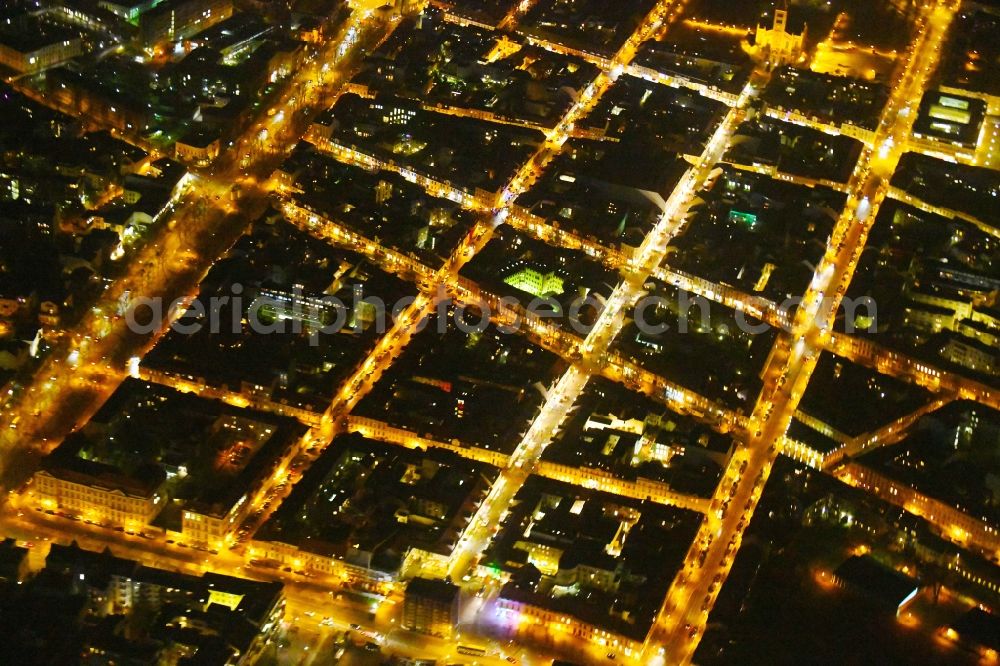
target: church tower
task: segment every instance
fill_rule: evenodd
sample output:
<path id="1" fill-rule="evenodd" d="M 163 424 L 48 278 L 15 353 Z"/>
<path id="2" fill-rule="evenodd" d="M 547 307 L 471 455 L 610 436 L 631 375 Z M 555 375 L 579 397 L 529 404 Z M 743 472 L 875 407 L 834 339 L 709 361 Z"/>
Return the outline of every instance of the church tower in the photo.
<path id="1" fill-rule="evenodd" d="M 796 62 L 803 53 L 805 36 L 805 25 L 799 34 L 789 33 L 789 12 L 787 0 L 783 0 L 780 4 L 775 6 L 773 10 L 773 17 L 770 27 L 765 23 L 758 23 L 756 33 L 755 44 L 761 55 L 774 67 Z"/>
<path id="2" fill-rule="evenodd" d="M 774 13 L 773 30 L 776 33 L 785 34 L 787 27 L 788 11 L 787 0 L 783 4 L 781 9 L 776 9 Z"/>

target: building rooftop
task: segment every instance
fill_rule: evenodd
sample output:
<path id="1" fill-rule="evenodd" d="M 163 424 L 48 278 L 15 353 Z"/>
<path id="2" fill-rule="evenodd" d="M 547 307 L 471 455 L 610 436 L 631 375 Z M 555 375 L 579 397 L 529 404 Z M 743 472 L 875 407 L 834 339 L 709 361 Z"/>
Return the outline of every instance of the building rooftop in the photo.
<path id="1" fill-rule="evenodd" d="M 978 607 L 970 610 L 951 626 L 961 641 L 980 646 L 1000 652 L 1000 617 Z"/>
<path id="2" fill-rule="evenodd" d="M 987 107 L 986 102 L 980 99 L 942 93 L 938 91 L 927 91 L 920 105 L 920 114 L 914 126 L 915 133 L 943 141 L 974 148 L 978 142 Z"/>
<path id="3" fill-rule="evenodd" d="M 57 478 L 87 486 L 96 486 L 112 491 L 117 490 L 127 495 L 142 498 L 151 498 L 167 479 L 164 469 L 154 464 L 143 465 L 128 473 L 113 465 L 78 457 L 79 450 L 91 443 L 83 433 L 78 432 L 69 436 L 57 450 L 43 461 L 42 469 L 47 473 Z"/>
<path id="4" fill-rule="evenodd" d="M 971 92 L 1000 95 L 1000 77 L 998 77 L 998 57 L 1000 57 L 1000 44 L 997 43 L 996 36 L 1000 31 L 1000 12 L 986 10 L 982 2 L 971 5 L 957 16 L 952 34 L 952 43 L 943 50 L 944 61 L 942 67 L 944 85 Z"/>
<path id="5" fill-rule="evenodd" d="M 462 526 L 486 492 L 486 480 L 495 473 L 492 468 L 463 458 L 451 452 L 433 448 L 425 452 L 369 440 L 357 434 L 340 436 L 308 471 L 256 538 L 295 544 L 307 551 L 337 558 L 358 566 L 384 572 L 396 572 L 409 548 L 416 548 L 447 555 L 456 543 Z"/>
<path id="6" fill-rule="evenodd" d="M 0 44 L 23 54 L 28 54 L 51 45 L 76 39 L 80 39 L 80 33 L 62 26 L 32 18 L 33 19 L 25 19 L 26 25 L 15 22 L 6 24 L 0 21 Z"/>
<path id="7" fill-rule="evenodd" d="M 455 602 L 458 598 L 460 594 L 460 587 L 445 581 L 418 577 L 409 581 L 406 588 L 406 593 L 407 597 L 417 597 L 435 602 L 440 604 L 449 605 Z"/>
<path id="8" fill-rule="evenodd" d="M 834 573 L 836 577 L 856 590 L 875 598 L 895 609 L 900 608 L 915 596 L 921 587 L 919 581 L 887 567 L 867 555 L 858 555 L 850 558 L 837 567 Z"/>
<path id="9" fill-rule="evenodd" d="M 17 545 L 15 539 L 9 537 L 0 542 L 0 582 L 12 582 L 17 580 L 21 568 L 25 562 L 29 555 L 29 549 Z"/>

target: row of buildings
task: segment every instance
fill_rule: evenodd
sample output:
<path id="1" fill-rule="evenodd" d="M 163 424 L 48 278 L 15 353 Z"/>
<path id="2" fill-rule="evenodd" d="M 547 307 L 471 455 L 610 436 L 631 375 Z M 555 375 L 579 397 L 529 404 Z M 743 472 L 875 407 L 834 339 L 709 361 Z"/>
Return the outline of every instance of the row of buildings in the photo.
<path id="1" fill-rule="evenodd" d="M 278 419 L 261 414 L 249 419 L 241 412 L 167 390 L 143 388 L 128 381 L 123 391 L 83 431 L 70 437 L 41 465 L 22 497 L 25 505 L 43 512 L 209 550 L 220 550 L 230 541 L 245 518 L 253 511 L 256 495 L 275 474 L 287 470 L 297 449 L 292 445 L 304 434 L 304 427 L 289 419 Z M 151 450 L 130 453 L 130 436 L 123 428 L 133 418 L 147 420 L 148 434 L 160 443 Z M 164 425 L 180 416 L 193 423 L 191 430 Z"/>
<path id="2" fill-rule="evenodd" d="M 281 634 L 285 603 L 282 584 L 258 582 L 215 573 L 191 575 L 154 568 L 113 555 L 110 551 L 96 552 L 80 549 L 75 542 L 68 546 L 53 544 L 45 558 L 44 567 L 36 571 L 30 566 L 31 552 L 9 540 L 0 545 L 0 619 L 5 629 L 5 654 L 24 663 L 49 660 L 53 663 L 196 663 L 217 666 L 231 666 L 257 663 Z"/>
<path id="3" fill-rule="evenodd" d="M 234 9 L 232 0 L 143 0 L 139 2 L 110 2 L 79 0 L 67 0 L 44 11 L 41 19 L 35 14 L 25 14 L 0 23 L 0 65 L 20 73 L 40 72 L 81 55 L 89 45 L 83 33 L 72 29 L 77 26 L 118 35 L 127 34 L 146 49 L 185 40 L 232 16 Z M 61 20 L 62 24 L 43 20 L 50 15 Z"/>

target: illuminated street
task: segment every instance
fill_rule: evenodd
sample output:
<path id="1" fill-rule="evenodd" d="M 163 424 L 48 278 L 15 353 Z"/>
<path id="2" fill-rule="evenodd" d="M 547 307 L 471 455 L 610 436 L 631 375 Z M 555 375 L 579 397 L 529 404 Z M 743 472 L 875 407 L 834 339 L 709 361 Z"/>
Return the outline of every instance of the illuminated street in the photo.
<path id="1" fill-rule="evenodd" d="M 826 335 L 837 307 L 850 280 L 878 208 L 886 192 L 885 177 L 893 171 L 901 153 L 901 143 L 914 119 L 913 106 L 934 67 L 944 33 L 956 9 L 933 3 L 926 11 L 926 22 L 898 76 L 900 82 L 883 114 L 875 149 L 867 149 L 854 171 L 852 194 L 832 236 L 823 262 L 819 265 L 789 334 L 782 336 L 765 373 L 768 382 L 751 419 L 753 430 L 742 449 L 731 459 L 724 482 L 719 485 L 714 502 L 720 515 L 709 514 L 688 554 L 687 564 L 669 592 L 658 620 L 647 641 L 647 654 L 669 664 L 689 662 L 718 592 L 727 575 L 742 536 L 752 516 L 778 450 L 778 442 L 786 429 L 818 359 L 817 344 Z"/>
<path id="2" fill-rule="evenodd" d="M 0 655 L 62 663 L 494 664 L 889 663 L 996 664 L 1000 598 L 1000 515 L 994 502 L 1000 410 L 997 130 L 1000 124 L 995 8 L 949 0 L 820 3 L 558 0 L 347 0 L 330 4 L 175 0 L 133 4 L 15 0 L 0 23 L 4 163 L 0 183 L 0 313 L 0 621 L 11 626 Z"/>
<path id="3" fill-rule="evenodd" d="M 270 125 L 271 137 L 282 137 L 281 143 L 270 145 L 267 151 L 253 151 L 253 163 L 240 167 L 224 155 L 220 162 L 230 162 L 229 167 L 219 167 L 213 176 L 192 175 L 183 180 L 159 216 L 158 233 L 130 261 L 128 273 L 108 289 L 75 331 L 67 337 L 64 346 L 51 350 L 45 366 L 36 373 L 38 383 L 20 388 L 18 395 L 6 396 L 1 424 L 3 438 L 5 482 L 8 488 L 23 482 L 6 464 L 12 456 L 23 456 L 24 442 L 57 440 L 80 425 L 124 376 L 127 360 L 141 355 L 157 338 L 136 335 L 128 328 L 126 318 L 118 311 L 122 299 L 132 294 L 144 294 L 146 298 L 158 297 L 169 303 L 190 295 L 210 265 L 241 235 L 247 218 L 239 211 L 259 209 L 266 201 L 266 191 L 262 185 L 282 153 L 293 145 L 303 121 L 297 110 L 330 98 L 344 82 L 352 62 L 343 46 L 356 48 L 358 43 L 377 43 L 392 26 L 373 26 L 372 32 L 361 38 L 357 29 L 376 22 L 368 20 L 358 26 L 344 26 L 342 35 L 324 48 L 338 65 L 330 68 L 324 56 L 314 56 L 311 65 L 297 73 L 298 79 L 289 82 L 275 107 L 285 110 L 258 122 L 227 154 L 233 157 L 247 150 L 264 123 Z M 101 368 L 96 383 L 81 381 L 77 367 Z M 295 96 L 302 82 L 310 83 L 301 99 Z M 232 184 L 241 171 L 245 174 L 238 185 Z"/>

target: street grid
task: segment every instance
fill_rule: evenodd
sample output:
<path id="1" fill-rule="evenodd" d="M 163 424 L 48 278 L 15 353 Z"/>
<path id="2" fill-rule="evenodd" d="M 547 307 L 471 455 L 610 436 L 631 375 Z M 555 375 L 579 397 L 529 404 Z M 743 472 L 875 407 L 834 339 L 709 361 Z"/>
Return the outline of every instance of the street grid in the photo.
<path id="1" fill-rule="evenodd" d="M 780 311 L 775 303 L 673 270 L 663 260 L 671 237 L 682 232 L 690 202 L 721 158 L 750 101 L 763 87 L 770 73 L 759 68 L 739 98 L 725 98 L 730 110 L 718 124 L 705 151 L 672 193 L 663 216 L 634 257 L 525 215 L 512 205 L 559 153 L 566 139 L 621 74 L 640 74 L 631 61 L 640 46 L 682 16 L 686 0 L 661 0 L 614 58 L 598 57 L 532 37 L 533 45 L 587 58 L 602 71 L 556 126 L 545 130 L 545 142 L 495 200 L 473 195 L 309 135 L 305 126 L 288 127 L 280 144 L 261 149 L 255 171 L 234 203 L 216 203 L 232 191 L 224 185 L 233 168 L 192 176 L 178 194 L 175 220 L 189 214 L 214 231 L 229 224 L 228 242 L 208 242 L 189 231 L 163 234 L 174 243 L 167 256 L 181 256 L 180 264 L 165 269 L 162 282 L 142 274 L 128 276 L 70 339 L 85 352 L 84 375 L 44 367 L 36 383 L 4 404 L 4 453 L 23 448 L 24 438 L 34 435 L 35 459 L 82 422 L 126 376 L 124 358 L 108 344 L 87 344 L 94 339 L 123 340 L 127 334 L 104 330 L 97 323 L 128 288 L 148 293 L 179 291 L 192 294 L 211 265 L 242 232 L 239 221 L 271 196 L 291 224 L 330 243 L 361 252 L 389 273 L 415 279 L 421 293 L 338 390 L 325 412 L 293 414 L 311 428 L 297 446 L 312 461 L 342 432 L 359 432 L 402 446 L 437 446 L 496 465 L 500 475 L 448 561 L 428 561 L 420 574 L 457 580 L 471 573 L 490 540 L 490 532 L 524 481 L 532 474 L 557 478 L 538 459 L 592 376 L 600 375 L 650 396 L 681 414 L 691 414 L 736 440 L 727 470 L 711 500 L 683 496 L 663 487 L 657 500 L 707 514 L 650 634 L 639 663 L 689 663 L 775 459 L 788 444 L 785 433 L 822 350 L 939 392 L 939 398 L 914 413 L 849 441 L 832 462 L 898 441 L 918 418 L 958 398 L 1000 409 L 1000 395 L 990 387 L 832 330 L 832 308 L 823 321 L 823 295 L 838 286 L 845 291 L 870 229 L 902 152 L 914 114 L 899 113 L 920 98 L 935 67 L 938 49 L 957 6 L 952 2 L 925 2 L 914 41 L 902 60 L 875 138 L 867 145 L 845 190 L 850 196 L 802 306 L 794 315 Z M 470 447 L 407 436 L 403 430 L 376 437 L 373 425 L 351 412 L 405 348 L 418 322 L 431 315 L 443 294 L 462 305 L 489 307 L 495 324 L 529 319 L 518 333 L 569 362 L 569 370 L 551 387 L 541 411 L 512 455 L 499 457 Z M 649 275 L 777 326 L 781 332 L 765 376 L 765 387 L 751 415 L 735 413 L 609 351 L 630 306 Z M 303 135 L 326 154 L 346 164 L 398 171 L 436 196 L 445 196 L 479 215 L 476 226 L 437 271 L 294 203 L 270 175 Z M 622 279 L 589 336 L 581 338 L 518 310 L 499 306 L 499 299 L 458 273 L 489 242 L 495 227 L 503 223 L 555 247 L 577 249 L 622 272 Z M 312 115 L 329 107 L 351 79 L 350 66 L 301 98 L 316 100 Z M 247 407 L 240 397 L 141 369 L 139 377 Z M 275 479 L 253 501 L 273 507 L 247 526 L 252 533 L 287 496 Z M 33 426 L 24 426 L 13 439 L 7 426 L 15 411 L 35 414 Z M 609 478 L 601 490 L 639 498 L 651 495 Z M 500 27 L 513 31 L 532 3 L 513 5 Z M 67 400 L 81 404 L 73 418 L 46 413 L 50 406 Z M 384 42 L 396 24 L 377 26 L 361 41 Z M 159 338 L 133 341 L 128 356 L 142 356 Z M 656 82 L 706 92 L 702 87 L 672 77 L 656 77 Z M 219 553 L 220 569 L 233 568 L 233 553 Z M 284 414 L 288 406 L 256 403 L 252 406 Z M 58 377 L 55 390 L 39 388 L 50 374 Z M 862 218 L 857 207 L 866 196 L 872 211 Z M 87 381 L 82 392 L 91 400 L 71 400 Z M 110 532 L 103 541 L 114 544 L 121 536 Z M 198 256 L 194 248 L 208 248 L 210 256 Z M 300 84 L 317 71 L 296 75 Z M 230 154 L 243 153 L 242 142 Z"/>

